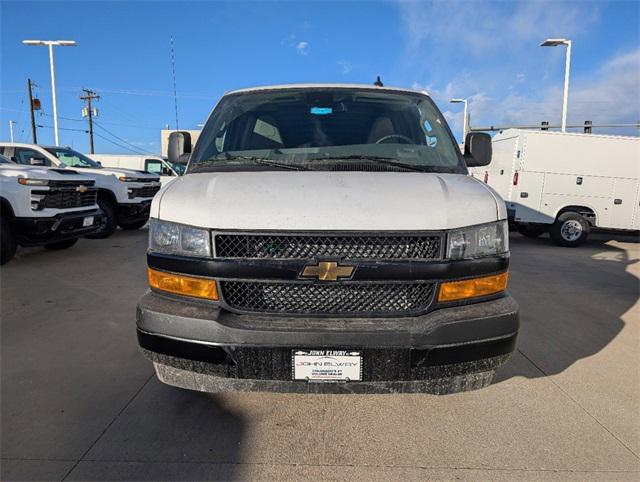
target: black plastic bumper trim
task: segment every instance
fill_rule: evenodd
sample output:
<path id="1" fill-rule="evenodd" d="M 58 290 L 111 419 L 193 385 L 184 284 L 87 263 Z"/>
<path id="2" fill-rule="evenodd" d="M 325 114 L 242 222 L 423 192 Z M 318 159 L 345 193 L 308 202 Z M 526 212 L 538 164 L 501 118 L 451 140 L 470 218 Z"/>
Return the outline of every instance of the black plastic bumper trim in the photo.
<path id="1" fill-rule="evenodd" d="M 391 281 L 464 279 L 506 271 L 509 265 L 509 255 L 502 255 L 470 260 L 444 261 L 354 261 L 341 261 L 342 264 L 356 267 L 350 281 Z M 155 269 L 198 276 L 226 279 L 250 279 L 294 281 L 300 279 L 300 275 L 309 262 L 308 260 L 266 260 L 244 259 L 213 259 L 193 258 L 152 253 L 147 254 L 148 266 Z"/>
<path id="2" fill-rule="evenodd" d="M 37 246 L 54 242 L 77 238 L 90 234 L 98 230 L 102 222 L 103 214 L 101 210 L 97 209 L 85 210 L 59 214 L 53 217 L 43 218 L 13 218 L 12 225 L 15 229 L 18 242 L 21 246 Z M 93 225 L 86 227 L 82 226 L 82 221 L 89 216 L 94 216 L 94 221 Z"/>

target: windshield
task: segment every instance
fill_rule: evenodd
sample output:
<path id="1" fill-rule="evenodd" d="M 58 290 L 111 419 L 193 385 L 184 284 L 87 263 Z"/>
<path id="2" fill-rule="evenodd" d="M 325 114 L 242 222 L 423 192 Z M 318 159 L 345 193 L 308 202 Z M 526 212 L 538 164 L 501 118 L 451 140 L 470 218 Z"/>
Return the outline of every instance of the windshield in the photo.
<path id="1" fill-rule="evenodd" d="M 164 161 L 179 175 L 183 175 L 186 169 L 186 166 L 182 164 L 174 163 L 171 162 L 167 160 Z"/>
<path id="2" fill-rule="evenodd" d="M 57 148 L 46 148 L 46 150 L 55 156 L 68 167 L 81 168 L 101 168 L 101 165 L 84 155 L 68 148 Z"/>
<path id="3" fill-rule="evenodd" d="M 12 161 L 2 155 L 0 155 L 0 164 L 15 164 Z"/>
<path id="4" fill-rule="evenodd" d="M 255 169 L 354 170 L 399 170 L 429 172 L 467 172 L 456 144 L 443 117 L 429 97 L 418 93 L 406 93 L 360 88 L 291 88 L 278 90 L 248 92 L 228 95 L 222 99 L 205 125 L 191 158 L 188 171 Z"/>

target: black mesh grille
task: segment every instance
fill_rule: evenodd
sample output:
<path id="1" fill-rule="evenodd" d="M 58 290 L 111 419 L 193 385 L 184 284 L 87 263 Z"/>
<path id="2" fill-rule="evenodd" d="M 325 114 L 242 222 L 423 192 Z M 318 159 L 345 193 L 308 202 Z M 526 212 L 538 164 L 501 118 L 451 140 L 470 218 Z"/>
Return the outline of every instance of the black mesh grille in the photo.
<path id="1" fill-rule="evenodd" d="M 345 259 L 440 259 L 441 236 L 437 235 L 383 235 L 377 236 L 355 235 L 348 236 L 344 235 L 287 235 L 219 234 L 215 236 L 216 248 L 216 256 L 222 258 L 304 259 L 326 256 Z"/>
<path id="2" fill-rule="evenodd" d="M 407 315 L 425 311 L 430 304 L 434 288 L 432 283 L 393 283 L 387 284 L 365 283 L 342 283 L 334 284 L 300 283 L 251 282 L 245 281 L 225 281 L 221 283 L 224 299 L 229 306 L 240 311 L 280 314 L 300 314 L 337 315 L 341 314 L 358 315 Z"/>
<path id="3" fill-rule="evenodd" d="M 33 194 L 45 196 L 38 203 L 38 209 L 51 208 L 61 209 L 91 206 L 96 204 L 97 192 L 96 188 L 89 188 L 83 192 L 78 191 L 74 188 L 67 189 L 65 188 L 54 188 L 48 191 L 34 191 Z"/>
<path id="4" fill-rule="evenodd" d="M 144 198 L 148 197 L 152 197 L 160 190 L 160 186 L 146 186 L 148 187 L 132 188 L 129 191 L 129 198 L 143 197 Z"/>

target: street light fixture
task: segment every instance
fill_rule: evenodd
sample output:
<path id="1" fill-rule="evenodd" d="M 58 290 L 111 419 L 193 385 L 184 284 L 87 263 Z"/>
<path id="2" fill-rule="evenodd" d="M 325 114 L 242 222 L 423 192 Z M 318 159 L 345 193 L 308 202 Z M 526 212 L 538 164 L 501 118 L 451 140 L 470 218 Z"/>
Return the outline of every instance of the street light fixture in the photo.
<path id="1" fill-rule="evenodd" d="M 55 146 L 59 145 L 58 121 L 55 77 L 53 46 L 77 46 L 76 42 L 71 40 L 23 40 L 23 44 L 31 46 L 48 46 L 49 50 L 50 69 L 52 90 L 52 100 L 54 124 L 54 132 Z"/>
<path id="2" fill-rule="evenodd" d="M 563 45 L 566 45 L 567 49 L 566 51 L 565 72 L 564 87 L 563 102 L 562 121 L 561 128 L 562 132 L 566 132 L 568 99 L 568 95 L 570 71 L 571 52 L 572 40 L 561 38 L 551 38 L 546 40 L 539 45 L 542 47 L 555 47 Z"/>
<path id="3" fill-rule="evenodd" d="M 464 98 L 455 98 L 448 101 L 451 103 L 463 103 L 464 105 L 463 121 L 462 142 L 464 144 L 466 139 L 466 135 L 468 130 L 468 117 L 467 113 L 468 105 L 468 99 Z"/>

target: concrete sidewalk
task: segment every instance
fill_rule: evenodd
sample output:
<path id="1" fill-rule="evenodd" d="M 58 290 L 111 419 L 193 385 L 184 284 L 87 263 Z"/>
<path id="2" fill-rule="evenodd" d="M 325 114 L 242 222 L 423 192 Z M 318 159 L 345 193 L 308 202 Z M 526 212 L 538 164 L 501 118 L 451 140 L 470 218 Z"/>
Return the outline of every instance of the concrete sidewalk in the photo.
<path id="1" fill-rule="evenodd" d="M 586 246 L 576 249 L 558 248 L 545 239 L 532 240 L 512 235 L 512 292 L 521 306 L 522 327 L 518 350 L 488 389 L 446 396 L 412 395 L 295 395 L 259 393 L 208 395 L 163 386 L 155 378 L 150 364 L 138 353 L 134 327 L 136 300 L 146 288 L 145 267 L 146 231 L 120 232 L 101 242 L 85 240 L 67 251 L 24 250 L 0 272 L 2 293 L 1 358 L 1 480 L 8 480 L 309 479 L 366 480 L 433 479 L 599 479 L 640 479 L 640 306 L 638 302 L 640 270 L 640 245 L 628 237 L 595 236 Z"/>

